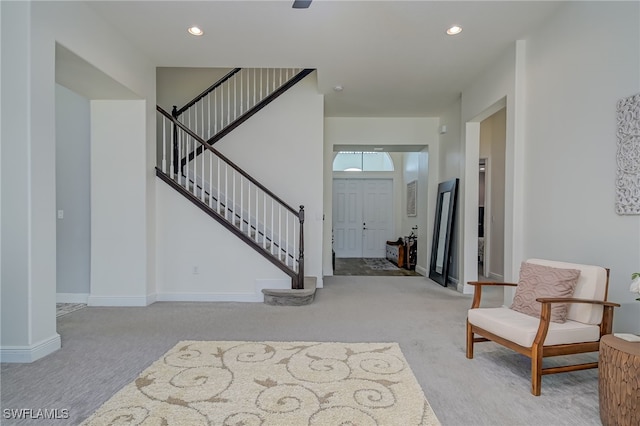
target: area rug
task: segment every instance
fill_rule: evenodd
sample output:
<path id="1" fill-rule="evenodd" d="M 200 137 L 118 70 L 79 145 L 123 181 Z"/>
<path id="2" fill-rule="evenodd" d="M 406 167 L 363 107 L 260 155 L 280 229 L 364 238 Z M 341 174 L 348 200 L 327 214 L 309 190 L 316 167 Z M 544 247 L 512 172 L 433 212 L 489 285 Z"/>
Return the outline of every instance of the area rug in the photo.
<path id="1" fill-rule="evenodd" d="M 388 260 L 384 258 L 363 258 L 363 260 L 368 267 L 375 270 L 397 270 L 400 269 Z"/>
<path id="2" fill-rule="evenodd" d="M 427 426 L 440 424 L 424 395 L 397 343 L 249 342 L 216 341 L 182 341 L 149 367 L 134 381 L 119 391 L 82 424 L 87 425 L 135 424 L 154 425 L 244 425 L 281 426 L 370 425 Z"/>

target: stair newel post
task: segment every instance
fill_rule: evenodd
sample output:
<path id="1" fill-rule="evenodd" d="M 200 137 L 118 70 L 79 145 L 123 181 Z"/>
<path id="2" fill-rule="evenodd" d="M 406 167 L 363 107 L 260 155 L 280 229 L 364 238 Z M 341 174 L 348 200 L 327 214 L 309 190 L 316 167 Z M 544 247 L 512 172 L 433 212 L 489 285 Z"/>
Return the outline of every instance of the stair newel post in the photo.
<path id="1" fill-rule="evenodd" d="M 298 266 L 299 264 L 298 273 L 298 278 L 297 282 L 296 289 L 304 289 L 304 225 L 305 215 L 304 206 L 300 204 L 300 209 L 298 215 L 300 225 L 299 240 L 299 249 Z"/>
<path id="2" fill-rule="evenodd" d="M 173 169 L 176 174 L 178 174 L 178 165 L 180 161 L 178 157 L 179 153 L 178 146 L 178 128 L 174 122 L 172 126 L 173 128 L 172 136 L 173 162 Z M 178 114 L 177 110 L 177 106 L 174 105 L 171 114 L 174 119 L 177 120 Z"/>

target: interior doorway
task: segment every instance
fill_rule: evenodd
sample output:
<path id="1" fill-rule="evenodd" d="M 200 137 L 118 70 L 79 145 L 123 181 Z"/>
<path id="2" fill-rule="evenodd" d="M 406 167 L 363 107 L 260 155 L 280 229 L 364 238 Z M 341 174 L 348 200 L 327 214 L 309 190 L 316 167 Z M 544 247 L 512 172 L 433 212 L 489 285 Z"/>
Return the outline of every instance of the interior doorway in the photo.
<path id="1" fill-rule="evenodd" d="M 394 225 L 393 216 L 393 179 L 341 179 L 335 178 L 333 182 L 333 203 L 334 249 L 336 258 L 385 258 L 385 242 L 393 238 Z"/>
<path id="2" fill-rule="evenodd" d="M 489 214 L 489 206 L 487 202 L 487 193 L 490 189 L 487 177 L 489 176 L 488 169 L 488 158 L 481 158 L 479 162 L 479 183 L 478 232 L 478 275 L 479 279 L 487 278 L 488 274 L 486 266 L 488 262 L 488 256 L 489 254 L 487 248 L 491 245 L 488 243 L 489 235 L 487 231 L 487 223 L 486 219 Z"/>

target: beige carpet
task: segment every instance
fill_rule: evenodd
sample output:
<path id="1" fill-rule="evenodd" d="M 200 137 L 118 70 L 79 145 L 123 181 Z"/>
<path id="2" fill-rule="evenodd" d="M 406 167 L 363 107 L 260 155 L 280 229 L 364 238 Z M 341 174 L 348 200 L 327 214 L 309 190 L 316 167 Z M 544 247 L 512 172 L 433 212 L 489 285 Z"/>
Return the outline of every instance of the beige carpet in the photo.
<path id="1" fill-rule="evenodd" d="M 134 381 L 117 393 L 82 425 L 136 424 L 153 425 L 250 425 L 277 426 L 330 425 L 389 426 L 440 425 L 425 397 L 397 343 L 248 342 L 182 341 L 150 366 Z"/>

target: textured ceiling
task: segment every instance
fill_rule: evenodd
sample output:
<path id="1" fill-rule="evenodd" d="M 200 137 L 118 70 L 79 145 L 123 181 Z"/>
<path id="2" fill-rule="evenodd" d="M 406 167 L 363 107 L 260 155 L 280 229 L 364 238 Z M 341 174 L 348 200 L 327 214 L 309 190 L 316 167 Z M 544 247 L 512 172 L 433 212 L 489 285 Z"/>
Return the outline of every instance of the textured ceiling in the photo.
<path id="1" fill-rule="evenodd" d="M 159 67 L 295 67 L 316 68 L 320 93 L 325 94 L 325 116 L 336 117 L 405 117 L 438 116 L 457 99 L 465 86 L 516 42 L 544 22 L 563 3 L 555 1 L 344 1 L 314 0 L 309 9 L 293 9 L 290 1 L 88 1 L 91 7 Z M 185 29 L 198 24 L 206 34 L 198 39 L 188 34 Z M 445 35 L 445 30 L 455 23 L 465 28 L 462 33 L 453 37 Z M 336 85 L 344 86 L 343 92 L 333 92 Z"/>

